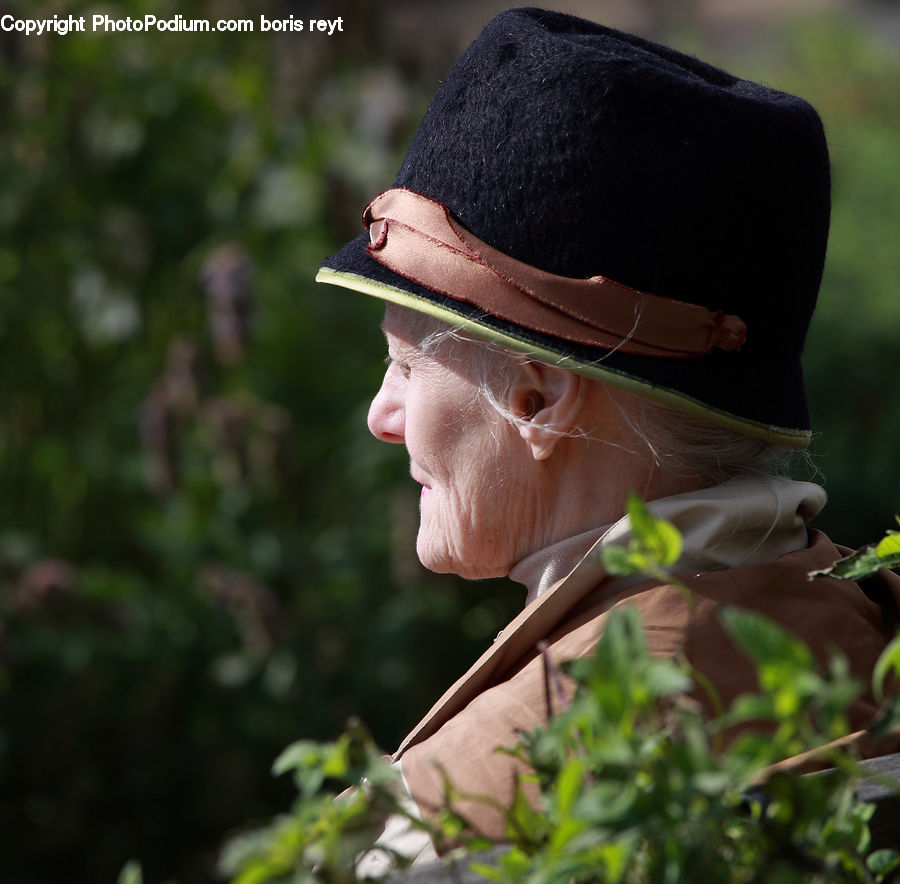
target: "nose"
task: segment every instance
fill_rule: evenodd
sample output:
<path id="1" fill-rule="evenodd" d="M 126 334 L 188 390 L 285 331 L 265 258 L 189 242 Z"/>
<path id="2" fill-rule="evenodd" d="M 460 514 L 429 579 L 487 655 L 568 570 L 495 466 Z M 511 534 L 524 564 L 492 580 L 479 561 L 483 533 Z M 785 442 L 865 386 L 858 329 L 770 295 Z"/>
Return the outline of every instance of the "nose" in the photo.
<path id="1" fill-rule="evenodd" d="M 403 444 L 405 440 L 405 405 L 403 391 L 403 379 L 395 376 L 395 372 L 390 367 L 384 377 L 381 387 L 370 405 L 367 422 L 370 432 L 379 440 L 394 444 Z"/>

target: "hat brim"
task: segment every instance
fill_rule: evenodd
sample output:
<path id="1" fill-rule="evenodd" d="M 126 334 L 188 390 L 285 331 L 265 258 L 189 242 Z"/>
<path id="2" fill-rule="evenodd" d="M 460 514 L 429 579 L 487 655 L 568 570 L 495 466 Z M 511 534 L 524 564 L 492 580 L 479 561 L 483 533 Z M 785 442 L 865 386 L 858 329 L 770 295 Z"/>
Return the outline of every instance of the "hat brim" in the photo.
<path id="1" fill-rule="evenodd" d="M 370 237 L 364 232 L 323 263 L 315 281 L 350 289 L 427 314 L 474 335 L 529 356 L 668 405 L 720 427 L 771 443 L 800 448 L 808 446 L 811 438 L 800 357 L 714 351 L 700 358 L 650 358 L 575 344 L 508 322 L 402 277 L 371 258 L 366 249 Z M 735 414 L 728 406 L 735 401 L 741 403 L 742 415 Z M 798 414 L 805 419 L 796 427 Z"/>

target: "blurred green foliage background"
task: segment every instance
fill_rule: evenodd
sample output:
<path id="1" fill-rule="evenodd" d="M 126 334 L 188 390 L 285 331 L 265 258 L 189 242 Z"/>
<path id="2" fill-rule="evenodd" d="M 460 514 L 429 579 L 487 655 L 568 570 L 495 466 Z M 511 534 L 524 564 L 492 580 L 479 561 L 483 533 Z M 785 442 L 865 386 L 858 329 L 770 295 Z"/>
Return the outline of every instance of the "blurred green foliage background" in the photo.
<path id="1" fill-rule="evenodd" d="M 364 414 L 383 367 L 378 303 L 311 282 L 320 260 L 358 230 L 361 206 L 388 184 L 424 107 L 460 48 L 444 35 L 405 29 L 363 2 L 240 5 L 197 1 L 153 8 L 159 17 L 343 16 L 342 35 L 140 33 L 34 37 L 0 33 L 0 825 L 3 882 L 109 882 L 130 856 L 142 860 L 146 881 L 214 881 L 217 850 L 230 829 L 283 807 L 291 790 L 269 776 L 270 762 L 295 737 L 330 738 L 358 713 L 388 749 L 483 648 L 521 602 L 519 590 L 499 582 L 471 584 L 427 574 L 415 561 L 416 504 L 403 452 L 368 437 Z M 691 28 L 668 37 L 743 74 L 806 96 L 822 111 L 834 157 L 834 216 L 830 259 L 806 360 L 818 439 L 814 451 L 833 502 L 816 524 L 853 546 L 881 535 L 900 505 L 900 400 L 890 392 L 900 374 L 898 210 L 900 203 L 900 64 L 895 54 L 848 20 L 829 18 L 781 28 L 736 55 L 706 46 Z M 92 11 L 20 2 L 11 9 L 20 18 Z M 128 0 L 106 8 L 120 18 L 149 11 Z"/>

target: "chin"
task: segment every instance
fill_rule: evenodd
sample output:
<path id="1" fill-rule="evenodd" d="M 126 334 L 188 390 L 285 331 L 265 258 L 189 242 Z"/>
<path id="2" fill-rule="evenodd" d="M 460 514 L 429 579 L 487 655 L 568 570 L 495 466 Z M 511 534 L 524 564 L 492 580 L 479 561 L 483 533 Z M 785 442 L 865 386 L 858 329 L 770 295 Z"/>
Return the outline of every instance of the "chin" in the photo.
<path id="1" fill-rule="evenodd" d="M 433 544 L 428 543 L 422 540 L 421 535 L 417 540 L 416 550 L 418 558 L 423 567 L 435 573 L 458 573 L 452 558 L 448 553 L 435 548 Z"/>
<path id="2" fill-rule="evenodd" d="M 417 555 L 421 564 L 427 569 L 435 573 L 452 573 L 467 580 L 478 580 L 506 576 L 511 566 L 503 566 L 479 560 L 474 555 L 471 560 L 465 560 L 451 554 L 445 549 L 439 549 L 424 540 L 420 537 L 417 541 Z"/>

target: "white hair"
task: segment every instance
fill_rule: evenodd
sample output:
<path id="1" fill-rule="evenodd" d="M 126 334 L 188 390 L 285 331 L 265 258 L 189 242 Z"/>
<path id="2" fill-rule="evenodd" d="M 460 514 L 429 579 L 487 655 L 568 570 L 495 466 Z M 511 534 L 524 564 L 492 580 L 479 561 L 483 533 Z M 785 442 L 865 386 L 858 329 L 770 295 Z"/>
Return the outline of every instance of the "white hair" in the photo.
<path id="1" fill-rule="evenodd" d="M 653 464 L 671 475 L 698 476 L 710 484 L 717 484 L 741 476 L 791 476 L 802 468 L 811 477 L 822 476 L 808 450 L 773 443 L 723 428 L 671 406 L 634 393 L 624 394 L 629 407 L 622 406 L 623 395 L 609 397 L 624 419 L 650 452 Z M 466 333 L 462 326 L 450 326 L 429 317 L 422 317 L 420 347 L 422 353 L 446 360 L 462 368 L 477 388 L 480 400 L 511 424 L 521 424 L 526 419 L 512 412 L 508 405 L 510 386 L 516 367 L 531 359 L 526 355 Z M 564 435 L 592 438 L 591 428 L 579 428 Z"/>

